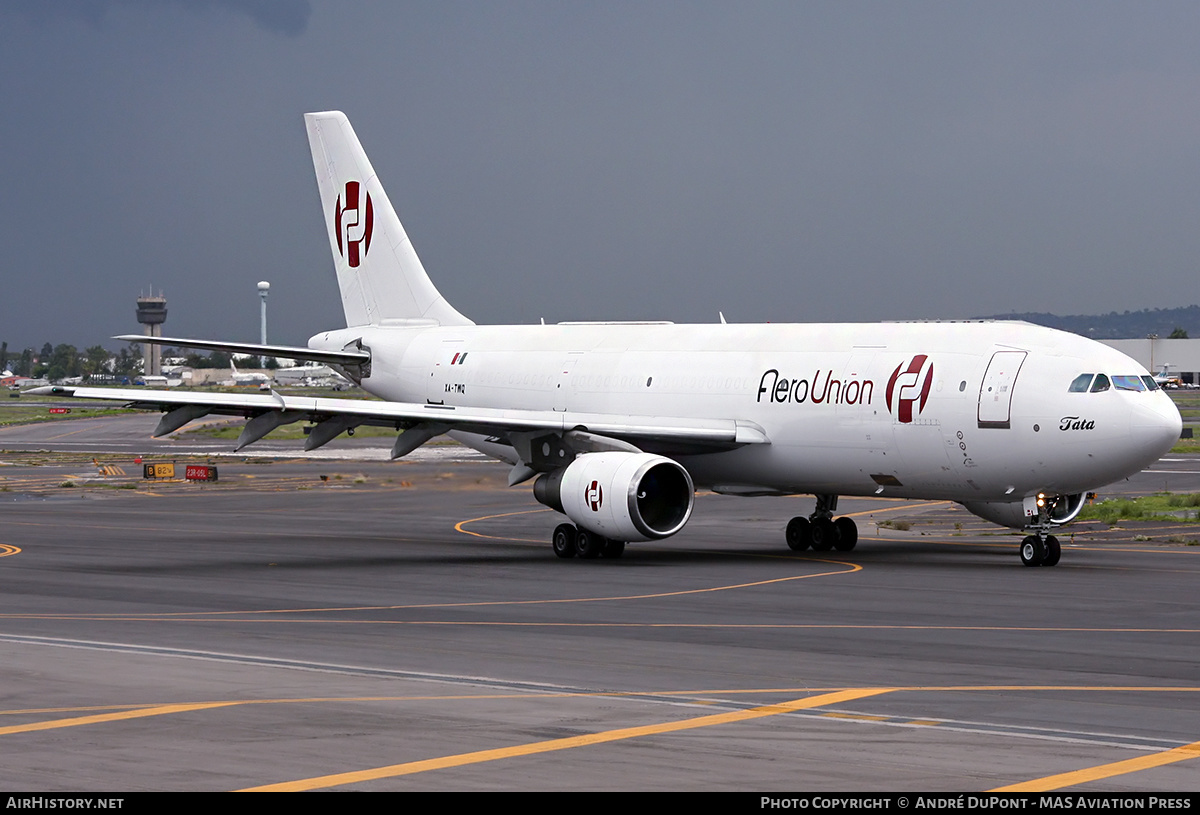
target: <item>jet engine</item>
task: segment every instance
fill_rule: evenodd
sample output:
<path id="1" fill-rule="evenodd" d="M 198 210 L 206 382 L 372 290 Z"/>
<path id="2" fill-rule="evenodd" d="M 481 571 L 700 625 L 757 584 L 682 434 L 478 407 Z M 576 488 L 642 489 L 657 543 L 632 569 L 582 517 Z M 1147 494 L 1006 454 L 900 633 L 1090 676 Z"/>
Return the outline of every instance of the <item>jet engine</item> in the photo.
<path id="1" fill-rule="evenodd" d="M 690 517 L 694 500 L 694 487 L 690 475 L 681 465 L 665 457 L 646 453 L 601 452 L 578 455 L 566 468 L 539 477 L 534 486 L 534 495 L 539 502 L 567 515 L 576 525 L 605 538 L 623 541 L 644 541 L 665 538 L 677 533 Z"/>
<path id="2" fill-rule="evenodd" d="M 963 502 L 962 506 L 975 515 L 991 522 L 1015 529 L 1021 529 L 1036 525 L 1038 516 L 1026 516 L 1023 500 L 1013 502 Z M 1085 498 L 1083 493 L 1069 495 L 1053 496 L 1038 494 L 1037 500 L 1046 502 L 1050 505 L 1049 520 L 1054 525 L 1068 524 L 1076 518 L 1084 506 Z"/>

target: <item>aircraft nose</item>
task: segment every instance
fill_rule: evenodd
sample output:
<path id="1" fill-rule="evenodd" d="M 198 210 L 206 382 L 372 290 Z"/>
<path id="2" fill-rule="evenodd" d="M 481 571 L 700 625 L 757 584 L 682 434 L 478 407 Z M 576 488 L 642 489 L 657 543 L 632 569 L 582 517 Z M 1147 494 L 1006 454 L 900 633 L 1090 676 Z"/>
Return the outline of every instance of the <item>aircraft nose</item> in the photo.
<path id="1" fill-rule="evenodd" d="M 1140 404 L 1135 407 L 1131 420 L 1131 428 L 1132 434 L 1139 447 L 1145 449 L 1147 453 L 1155 452 L 1155 458 L 1160 457 L 1171 449 L 1180 437 L 1182 422 L 1180 414 L 1173 401 L 1163 393 L 1164 398 L 1155 400 L 1151 403 Z"/>

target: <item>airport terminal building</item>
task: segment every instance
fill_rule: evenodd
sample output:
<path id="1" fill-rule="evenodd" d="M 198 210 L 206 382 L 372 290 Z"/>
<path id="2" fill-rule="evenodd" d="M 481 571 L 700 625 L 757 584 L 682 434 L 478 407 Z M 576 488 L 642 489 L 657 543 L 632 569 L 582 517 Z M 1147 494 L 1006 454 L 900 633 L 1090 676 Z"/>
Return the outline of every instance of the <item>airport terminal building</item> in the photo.
<path id="1" fill-rule="evenodd" d="M 1152 373 L 1157 374 L 1165 364 L 1170 374 L 1179 376 L 1182 383 L 1196 386 L 1200 385 L 1200 339 L 1139 338 L 1141 339 L 1115 339 L 1099 340 L 1104 344 L 1126 354 L 1136 360 Z"/>

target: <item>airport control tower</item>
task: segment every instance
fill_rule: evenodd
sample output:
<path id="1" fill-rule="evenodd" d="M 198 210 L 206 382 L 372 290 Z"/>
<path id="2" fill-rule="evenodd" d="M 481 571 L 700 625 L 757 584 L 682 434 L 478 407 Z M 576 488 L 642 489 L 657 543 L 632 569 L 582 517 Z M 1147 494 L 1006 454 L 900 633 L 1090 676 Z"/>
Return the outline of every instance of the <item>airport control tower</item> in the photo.
<path id="1" fill-rule="evenodd" d="M 167 315 L 166 300 L 162 293 L 156 296 L 152 293 L 148 296 L 138 296 L 137 301 L 137 319 L 144 327 L 144 335 L 148 337 L 162 337 L 161 326 L 165 321 Z M 148 376 L 161 376 L 161 346 L 147 343 L 143 347 L 144 359 L 143 375 Z"/>

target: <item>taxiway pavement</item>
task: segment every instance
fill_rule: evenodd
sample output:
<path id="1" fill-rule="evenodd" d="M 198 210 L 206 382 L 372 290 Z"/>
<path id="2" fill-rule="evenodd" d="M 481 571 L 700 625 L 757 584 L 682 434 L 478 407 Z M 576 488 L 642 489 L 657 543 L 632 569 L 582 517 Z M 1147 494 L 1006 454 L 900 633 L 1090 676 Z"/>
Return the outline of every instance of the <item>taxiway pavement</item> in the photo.
<path id="1" fill-rule="evenodd" d="M 533 502 L 527 488 L 505 488 L 506 469 L 454 447 L 432 447 L 412 462 L 375 461 L 386 439 L 338 441 L 339 458 L 297 459 L 265 442 L 238 457 L 219 456 L 217 484 L 143 483 L 131 457 L 226 453 L 230 442 L 200 442 L 201 451 L 145 439 L 154 418 L 134 415 L 0 430 L 0 602 L 0 785 L 39 790 L 237 789 L 830 790 L 987 790 L 1010 787 L 1093 790 L 1200 790 L 1200 619 L 1196 598 L 1200 527 L 1183 523 L 1125 530 L 1080 526 L 1056 568 L 1022 568 L 1015 537 L 947 504 L 843 498 L 841 510 L 857 517 L 862 539 L 853 553 L 789 553 L 782 541 L 786 518 L 811 511 L 811 499 L 702 496 L 685 531 L 667 542 L 631 545 L 621 560 L 559 561 L 548 546 L 558 516 Z M 1112 490 L 1128 492 L 1200 491 L 1200 460 L 1174 456 Z M 126 475 L 102 476 L 84 452 L 100 452 Z"/>

